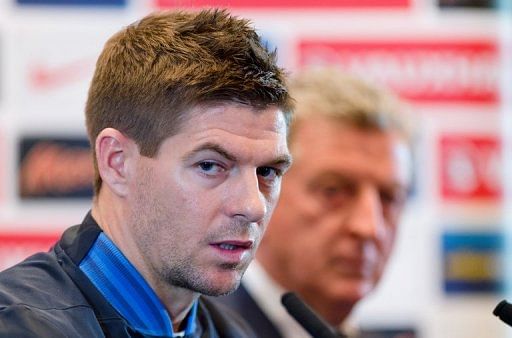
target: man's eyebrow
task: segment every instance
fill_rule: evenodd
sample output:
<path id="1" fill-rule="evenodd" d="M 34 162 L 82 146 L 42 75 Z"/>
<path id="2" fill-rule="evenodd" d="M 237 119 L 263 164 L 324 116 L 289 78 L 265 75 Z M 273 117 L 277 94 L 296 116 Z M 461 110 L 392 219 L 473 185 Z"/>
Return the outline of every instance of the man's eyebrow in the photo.
<path id="1" fill-rule="evenodd" d="M 323 181 L 330 181 L 330 182 L 334 181 L 344 183 L 349 183 L 360 180 L 359 179 L 350 174 L 346 173 L 341 173 L 333 171 L 325 171 L 313 177 L 311 181 L 313 185 Z M 394 190 L 392 191 L 400 190 L 404 190 L 407 192 L 412 188 L 407 185 L 408 184 L 404 185 L 399 182 L 394 181 L 386 183 L 377 182 L 378 186 L 387 190 Z"/>
<path id="2" fill-rule="evenodd" d="M 183 156 L 183 160 L 187 161 L 194 157 L 198 153 L 204 151 L 212 151 L 217 153 L 227 159 L 227 160 L 235 162 L 238 158 L 232 154 L 217 143 L 208 142 L 198 146 Z M 284 154 L 270 161 L 267 165 L 273 165 L 282 166 L 286 169 L 291 166 L 292 162 L 292 158 L 290 154 Z"/>
<path id="3" fill-rule="evenodd" d="M 187 161 L 188 160 L 189 160 L 193 157 L 198 153 L 204 151 L 211 151 L 215 152 L 224 157 L 228 160 L 231 161 L 236 161 L 236 157 L 221 146 L 218 144 L 210 142 L 209 142 L 202 144 L 195 148 L 194 149 L 183 156 L 183 160 Z"/>
<path id="4" fill-rule="evenodd" d="M 292 164 L 293 160 L 292 161 L 292 156 L 289 154 L 283 154 L 270 162 L 269 165 L 281 166 L 285 170 L 289 168 Z"/>

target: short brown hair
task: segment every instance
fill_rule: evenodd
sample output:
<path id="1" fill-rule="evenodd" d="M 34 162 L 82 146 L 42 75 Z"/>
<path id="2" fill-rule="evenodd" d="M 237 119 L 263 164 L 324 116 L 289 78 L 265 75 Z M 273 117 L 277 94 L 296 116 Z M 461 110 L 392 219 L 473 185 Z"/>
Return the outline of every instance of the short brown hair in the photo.
<path id="1" fill-rule="evenodd" d="M 414 132 L 409 118 L 405 112 L 405 105 L 391 92 L 384 88 L 346 73 L 334 66 L 323 66 L 321 67 L 313 67 L 301 70 L 290 79 L 289 86 L 290 94 L 294 97 L 296 104 L 294 115 L 295 121 L 292 125 L 289 137 L 293 140 L 294 126 L 302 122 L 307 123 L 308 116 L 326 116 L 360 128 L 378 130 L 386 132 L 396 132 L 403 136 L 406 142 L 411 145 Z"/>
<path id="2" fill-rule="evenodd" d="M 276 65 L 275 51 L 270 52 L 250 25 L 249 21 L 232 16 L 225 10 L 210 9 L 197 12 L 173 11 L 156 12 L 123 29 L 108 40 L 97 62 L 86 105 L 86 121 L 89 138 L 93 149 L 95 174 L 94 183 L 95 194 L 99 192 L 101 185 L 94 148 L 96 137 L 104 128 L 111 127 L 121 131 L 136 142 L 142 155 L 150 157 L 155 156 L 163 140 L 177 133 L 182 123 L 186 120 L 188 112 L 197 105 L 219 102 L 235 102 L 261 109 L 271 106 L 276 106 L 283 111 L 288 123 L 293 106 L 285 84 L 283 70 Z"/>

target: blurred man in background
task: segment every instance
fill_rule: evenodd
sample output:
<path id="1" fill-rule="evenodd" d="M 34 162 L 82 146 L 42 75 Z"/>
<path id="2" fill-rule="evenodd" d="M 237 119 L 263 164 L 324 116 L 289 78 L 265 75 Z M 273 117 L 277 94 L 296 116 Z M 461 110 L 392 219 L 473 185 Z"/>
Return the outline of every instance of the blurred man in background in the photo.
<path id="1" fill-rule="evenodd" d="M 282 182 L 281 196 L 257 255 L 257 259 L 249 268 L 238 291 L 221 299 L 248 320 L 261 337 L 301 338 L 309 336 L 285 311 L 280 302 L 281 295 L 288 290 L 295 291 L 329 323 L 345 333 L 344 322 L 356 304 L 375 288 L 381 277 L 393 247 L 399 221 L 411 182 L 411 150 L 409 126 L 400 114 L 400 108 L 396 99 L 389 93 L 332 69 L 308 70 L 293 78 L 289 89 L 296 102 L 296 116 L 290 132 L 290 149 L 294 158 L 294 164 Z"/>

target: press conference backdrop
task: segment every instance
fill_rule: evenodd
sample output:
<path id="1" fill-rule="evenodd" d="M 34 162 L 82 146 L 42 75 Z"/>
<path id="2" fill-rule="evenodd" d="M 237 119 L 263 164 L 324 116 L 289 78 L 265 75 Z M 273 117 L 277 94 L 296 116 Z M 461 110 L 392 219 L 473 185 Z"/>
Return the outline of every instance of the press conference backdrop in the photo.
<path id="1" fill-rule="evenodd" d="M 511 336 L 507 328 L 491 315 L 492 308 L 503 295 L 505 275 L 501 266 L 505 249 L 503 211 L 502 108 L 506 98 L 500 90 L 504 69 L 502 24 L 496 2 L 488 0 L 337 0 L 326 2 L 307 0 L 293 1 L 223 0 L 2 0 L 0 4 L 0 177 L 0 270 L 8 267 L 34 251 L 47 249 L 65 227 L 79 222 L 89 207 L 91 167 L 84 126 L 84 104 L 95 61 L 106 39 L 121 27 L 155 9 L 181 7 L 228 6 L 237 14 L 250 18 L 270 45 L 278 48 L 280 63 L 292 72 L 306 66 L 331 64 L 392 88 L 406 101 L 418 124 L 417 156 L 415 162 L 417 173 L 413 196 L 402 223 L 397 246 L 383 281 L 374 294 L 359 305 L 353 316 L 354 322 L 366 328 L 378 329 L 390 336 L 404 328 L 422 338 L 482 338 Z"/>

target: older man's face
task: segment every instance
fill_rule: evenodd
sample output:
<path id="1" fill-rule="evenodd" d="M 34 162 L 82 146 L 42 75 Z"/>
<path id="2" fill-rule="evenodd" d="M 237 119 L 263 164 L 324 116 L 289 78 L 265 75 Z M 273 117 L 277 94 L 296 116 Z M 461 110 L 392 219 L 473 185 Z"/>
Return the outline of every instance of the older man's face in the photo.
<path id="1" fill-rule="evenodd" d="M 137 179 L 130 188 L 134 192 L 129 196 L 133 211 L 129 229 L 136 245 L 133 251 L 150 281 L 159 285 L 175 285 L 210 295 L 224 294 L 236 288 L 244 271 L 255 254 L 279 195 L 282 173 L 287 170 L 290 160 L 286 139 L 286 128 L 283 113 L 276 108 L 257 111 L 238 104 L 203 108 L 193 113 L 177 135 L 165 139 L 155 159 L 139 156 L 137 166 Z"/>
<path id="2" fill-rule="evenodd" d="M 397 135 L 375 131 L 364 130 L 323 117 L 319 117 L 298 124 L 290 147 L 294 158 L 294 164 L 283 181 L 281 196 L 259 254 L 260 260 L 275 280 L 285 288 L 297 291 L 310 303 L 333 302 L 352 304 L 372 290 L 380 278 L 393 246 L 400 214 L 403 208 L 410 179 L 410 163 L 409 152 L 403 140 Z"/>

